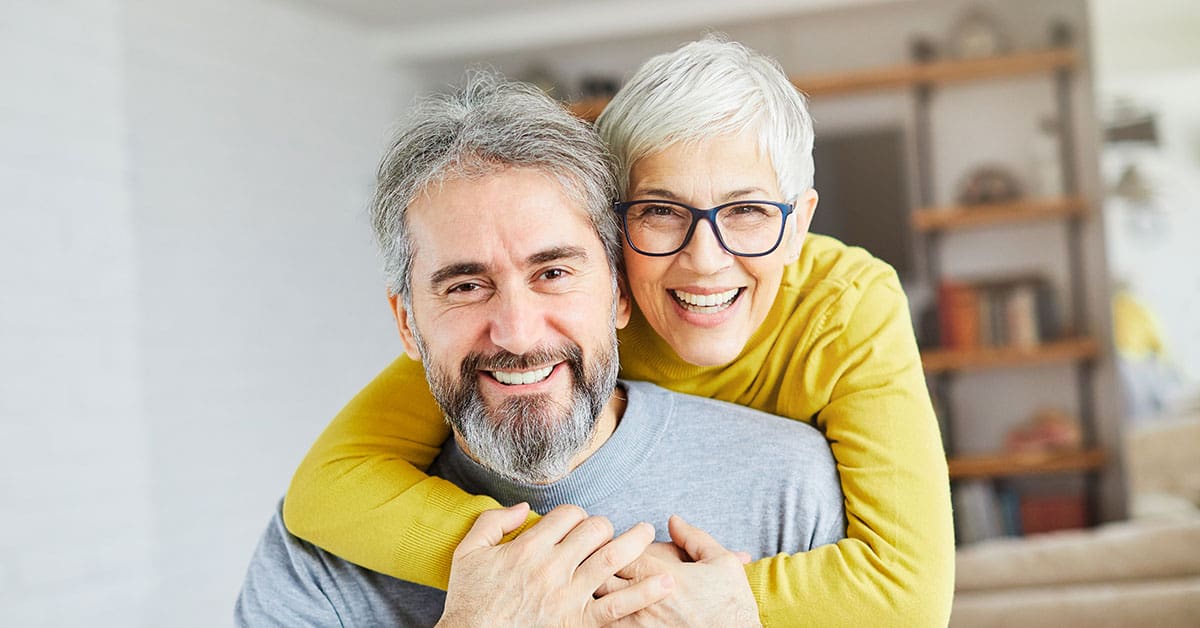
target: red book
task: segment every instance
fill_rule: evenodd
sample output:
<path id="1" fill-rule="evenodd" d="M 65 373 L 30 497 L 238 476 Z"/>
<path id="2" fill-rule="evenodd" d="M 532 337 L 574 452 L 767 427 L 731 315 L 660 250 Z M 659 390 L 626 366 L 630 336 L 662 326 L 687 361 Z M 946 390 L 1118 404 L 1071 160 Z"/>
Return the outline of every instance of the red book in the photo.
<path id="1" fill-rule="evenodd" d="M 943 281 L 938 288 L 938 314 L 941 344 L 945 347 L 962 349 L 975 347 L 980 344 L 980 296 L 975 288 L 969 284 L 952 281 Z"/>
<path id="2" fill-rule="evenodd" d="M 1023 534 L 1029 534 L 1059 530 L 1083 528 L 1087 526 L 1087 513 L 1085 497 L 1081 494 L 1066 494 L 1064 495 L 1050 495 L 1022 496 L 1020 506 L 1021 526 Z"/>

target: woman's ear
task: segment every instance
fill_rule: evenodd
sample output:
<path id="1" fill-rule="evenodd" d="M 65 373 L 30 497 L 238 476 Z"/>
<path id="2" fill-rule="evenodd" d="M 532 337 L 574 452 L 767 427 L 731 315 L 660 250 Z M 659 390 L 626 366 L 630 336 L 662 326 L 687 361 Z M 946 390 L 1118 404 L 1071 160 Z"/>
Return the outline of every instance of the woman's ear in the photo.
<path id="1" fill-rule="evenodd" d="M 794 227 L 785 244 L 785 263 L 790 264 L 798 259 L 806 236 L 819 200 L 819 196 L 815 189 L 810 188 L 797 198 L 793 213 Z"/>
<path id="2" fill-rule="evenodd" d="M 389 306 L 392 311 L 407 355 L 415 361 L 421 361 L 421 357 L 413 330 L 412 313 L 406 308 L 398 295 L 391 294 L 390 289 L 388 295 Z"/>

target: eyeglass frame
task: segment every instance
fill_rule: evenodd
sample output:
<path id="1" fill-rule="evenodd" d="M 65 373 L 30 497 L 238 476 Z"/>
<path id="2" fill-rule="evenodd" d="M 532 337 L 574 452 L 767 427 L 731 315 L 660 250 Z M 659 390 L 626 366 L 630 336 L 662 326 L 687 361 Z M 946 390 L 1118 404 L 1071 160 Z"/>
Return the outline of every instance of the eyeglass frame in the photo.
<path id="1" fill-rule="evenodd" d="M 654 257 L 665 257 L 677 254 L 686 248 L 693 237 L 697 224 L 702 220 L 707 221 L 722 249 L 729 254 L 739 257 L 764 257 L 776 251 L 782 242 L 787 220 L 795 209 L 795 200 L 787 203 L 763 200 L 742 200 L 726 203 L 707 209 L 700 209 L 675 201 L 652 199 L 639 199 L 637 200 L 613 203 L 613 210 L 620 215 L 625 239 L 632 249 L 639 254 Z M 752 203 L 770 205 L 779 209 L 783 212 L 778 235 L 775 243 L 764 252 L 749 254 L 735 252 L 725 243 L 715 217 L 720 210 L 728 207 Z M 627 212 L 634 204 L 655 203 L 670 205 L 686 209 L 691 213 L 692 220 L 680 246 L 674 250 L 664 253 L 652 253 L 641 250 L 633 242 L 629 234 Z"/>

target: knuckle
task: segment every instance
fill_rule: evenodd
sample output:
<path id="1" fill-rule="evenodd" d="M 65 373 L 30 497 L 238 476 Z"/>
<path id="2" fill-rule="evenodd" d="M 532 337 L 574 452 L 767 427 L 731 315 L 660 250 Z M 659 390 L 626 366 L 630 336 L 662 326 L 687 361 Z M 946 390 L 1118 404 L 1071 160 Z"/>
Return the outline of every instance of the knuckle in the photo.
<path id="1" fill-rule="evenodd" d="M 581 521 L 588 517 L 586 512 L 582 507 L 572 504 L 563 504 L 553 509 L 553 512 L 557 512 L 560 516 Z"/>
<path id="2" fill-rule="evenodd" d="M 612 537 L 614 528 L 610 520 L 606 517 L 597 515 L 589 517 L 580 525 L 583 526 L 585 531 L 596 536 Z"/>
<path id="3" fill-rule="evenodd" d="M 598 553 L 598 558 L 602 566 L 608 571 L 614 572 L 619 570 L 624 567 L 626 562 L 623 555 L 614 546 L 607 546 Z"/>

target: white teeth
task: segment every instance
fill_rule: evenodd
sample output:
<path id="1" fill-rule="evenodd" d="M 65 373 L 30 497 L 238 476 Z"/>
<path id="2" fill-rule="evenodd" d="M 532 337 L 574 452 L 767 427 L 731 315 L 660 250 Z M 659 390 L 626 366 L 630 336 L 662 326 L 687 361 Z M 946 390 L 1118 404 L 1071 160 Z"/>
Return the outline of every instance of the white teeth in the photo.
<path id="1" fill-rule="evenodd" d="M 685 304 L 702 308 L 708 308 L 714 306 L 727 304 L 735 298 L 739 291 L 738 287 L 723 292 L 705 295 L 694 294 L 678 290 L 672 290 L 672 294 L 680 301 Z"/>
<path id="2" fill-rule="evenodd" d="M 535 383 L 546 379 L 554 368 L 554 364 L 543 368 L 530 371 L 520 372 L 491 371 L 496 380 L 505 385 L 519 385 Z"/>

